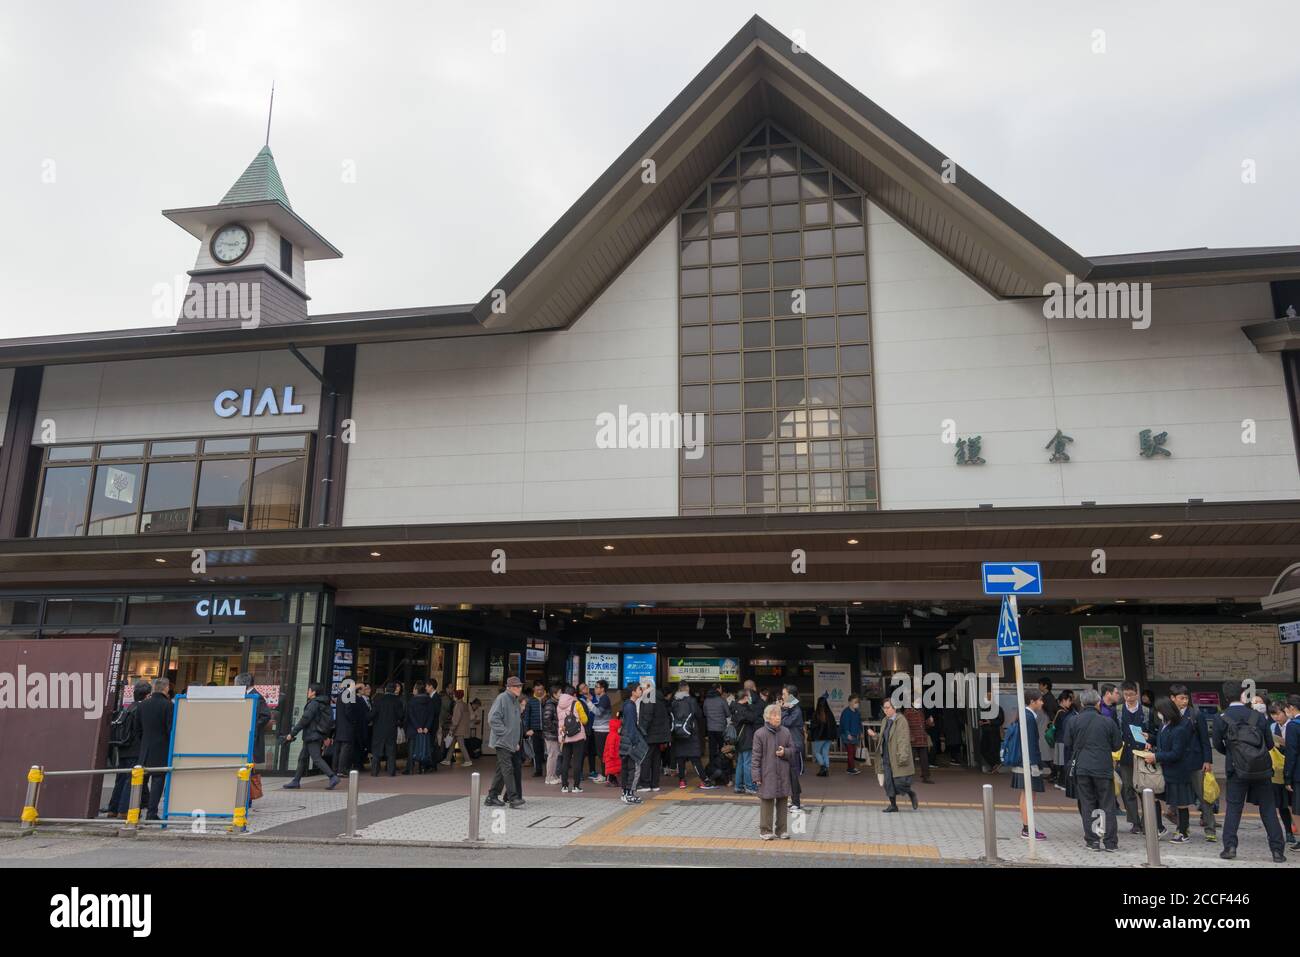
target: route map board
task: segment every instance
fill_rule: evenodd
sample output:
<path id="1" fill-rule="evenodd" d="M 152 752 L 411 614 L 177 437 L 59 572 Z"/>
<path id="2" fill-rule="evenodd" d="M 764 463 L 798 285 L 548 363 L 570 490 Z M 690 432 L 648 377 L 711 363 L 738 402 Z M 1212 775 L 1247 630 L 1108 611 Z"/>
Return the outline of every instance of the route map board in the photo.
<path id="1" fill-rule="evenodd" d="M 1125 679 L 1125 671 L 1122 650 L 1122 632 L 1119 626 L 1103 625 L 1105 626 L 1079 626 L 1079 632 L 1083 666 L 1084 679 L 1088 681 L 1103 679 Z"/>
<path id="2" fill-rule="evenodd" d="M 1142 625 L 1143 647 L 1148 681 L 1222 681 L 1235 678 L 1250 678 L 1258 682 L 1290 682 L 1294 680 L 1294 647 L 1278 644 L 1276 625 L 1236 623 L 1166 624 Z"/>

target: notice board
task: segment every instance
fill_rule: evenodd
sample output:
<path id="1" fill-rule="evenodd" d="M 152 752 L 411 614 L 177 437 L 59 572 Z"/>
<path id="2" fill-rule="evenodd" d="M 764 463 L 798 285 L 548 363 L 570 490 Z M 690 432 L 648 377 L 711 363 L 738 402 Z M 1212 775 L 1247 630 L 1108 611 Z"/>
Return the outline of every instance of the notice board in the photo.
<path id="1" fill-rule="evenodd" d="M 1125 672 L 1122 650 L 1122 631 L 1120 626 L 1108 625 L 1080 626 L 1079 631 L 1084 679 L 1090 681 L 1109 679 L 1124 680 Z"/>
<path id="2" fill-rule="evenodd" d="M 242 686 L 192 687 L 188 693 L 176 696 L 168 765 L 176 769 L 248 763 L 253 761 L 255 730 L 255 699 L 245 695 Z M 192 817 L 200 813 L 207 818 L 231 818 L 236 804 L 238 787 L 237 770 L 233 768 L 221 770 L 175 772 L 168 774 L 161 814 L 163 818 Z"/>
<path id="3" fill-rule="evenodd" d="M 1295 663 L 1295 645 L 1280 645 L 1276 625 L 1264 623 L 1205 623 L 1183 624 L 1156 623 L 1142 625 L 1143 646 L 1148 680 L 1157 681 L 1225 681 L 1231 679 L 1252 679 L 1257 683 L 1294 681 Z"/>

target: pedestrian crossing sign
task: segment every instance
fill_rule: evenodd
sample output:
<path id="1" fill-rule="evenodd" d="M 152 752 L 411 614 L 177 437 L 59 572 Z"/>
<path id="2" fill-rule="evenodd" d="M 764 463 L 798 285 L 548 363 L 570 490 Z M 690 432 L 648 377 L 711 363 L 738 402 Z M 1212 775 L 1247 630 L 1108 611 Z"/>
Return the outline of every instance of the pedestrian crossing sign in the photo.
<path id="1" fill-rule="evenodd" d="M 997 634 L 997 652 L 1000 657 L 1020 656 L 1021 652 L 1021 638 L 1019 630 L 1017 616 L 1012 610 L 1008 597 L 1004 597 L 1002 603 Z"/>

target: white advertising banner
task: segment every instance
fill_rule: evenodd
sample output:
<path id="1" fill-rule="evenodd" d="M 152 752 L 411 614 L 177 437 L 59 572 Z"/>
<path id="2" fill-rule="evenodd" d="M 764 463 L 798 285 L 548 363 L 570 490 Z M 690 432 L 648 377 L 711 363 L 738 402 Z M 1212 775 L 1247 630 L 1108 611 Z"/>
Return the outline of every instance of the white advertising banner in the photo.
<path id="1" fill-rule="evenodd" d="M 598 681 L 605 680 L 609 689 L 614 690 L 618 688 L 619 680 L 619 655 L 615 653 L 591 653 L 586 655 L 585 674 L 585 681 L 592 689 Z"/>
<path id="2" fill-rule="evenodd" d="M 826 695 L 834 717 L 838 721 L 851 693 L 851 664 L 814 662 L 814 708 L 817 699 Z"/>

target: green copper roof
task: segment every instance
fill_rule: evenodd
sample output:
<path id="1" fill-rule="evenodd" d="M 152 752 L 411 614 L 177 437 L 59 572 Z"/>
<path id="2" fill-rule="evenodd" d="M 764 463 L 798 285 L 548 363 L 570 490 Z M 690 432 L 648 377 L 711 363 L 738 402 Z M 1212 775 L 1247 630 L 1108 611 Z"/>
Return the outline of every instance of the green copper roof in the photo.
<path id="1" fill-rule="evenodd" d="M 221 200 L 221 204 L 243 202 L 278 201 L 291 208 L 290 204 L 269 146 L 263 146 L 243 173 Z"/>

